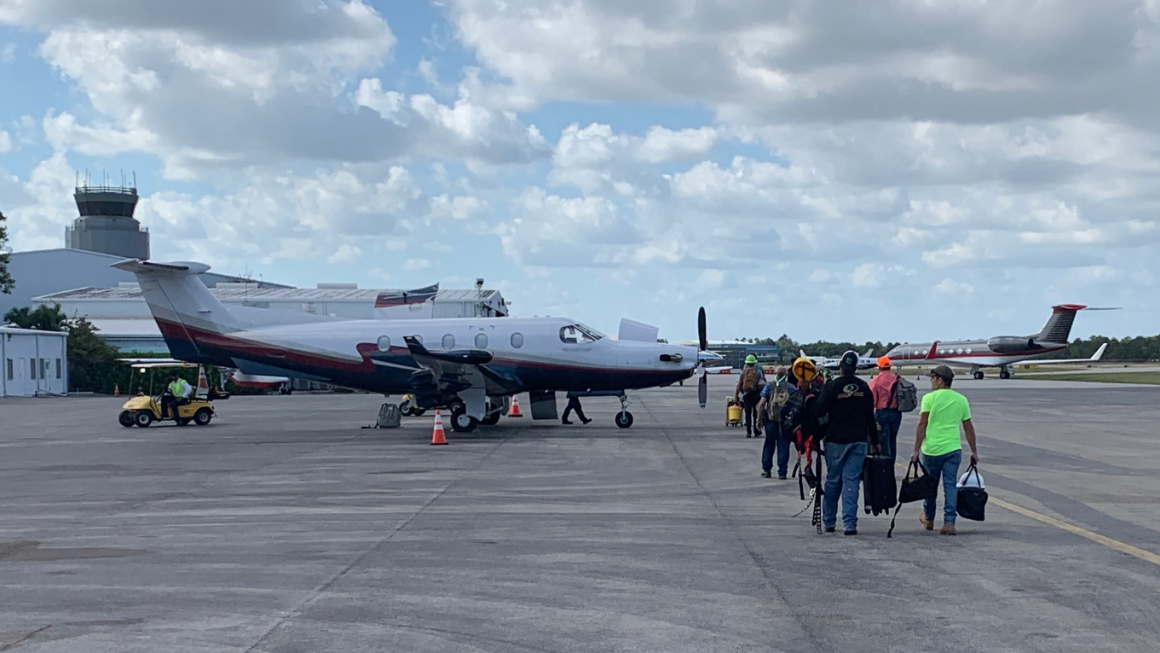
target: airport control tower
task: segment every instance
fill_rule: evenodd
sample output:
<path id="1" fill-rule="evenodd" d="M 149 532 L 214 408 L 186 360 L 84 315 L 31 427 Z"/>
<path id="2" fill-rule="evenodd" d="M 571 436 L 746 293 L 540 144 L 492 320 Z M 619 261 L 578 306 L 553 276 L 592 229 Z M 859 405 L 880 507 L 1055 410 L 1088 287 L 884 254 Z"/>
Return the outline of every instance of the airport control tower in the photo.
<path id="1" fill-rule="evenodd" d="M 76 186 L 74 197 L 80 215 L 66 231 L 66 247 L 131 258 L 148 259 L 150 251 L 149 234 L 133 216 L 138 199 L 137 188 L 124 186 Z"/>

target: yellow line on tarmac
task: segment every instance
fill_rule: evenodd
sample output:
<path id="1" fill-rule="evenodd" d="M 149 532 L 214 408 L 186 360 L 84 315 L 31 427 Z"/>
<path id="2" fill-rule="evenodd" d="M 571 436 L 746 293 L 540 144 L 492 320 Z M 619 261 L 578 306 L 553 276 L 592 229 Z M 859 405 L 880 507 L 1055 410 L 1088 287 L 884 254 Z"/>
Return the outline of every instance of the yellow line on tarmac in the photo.
<path id="1" fill-rule="evenodd" d="M 998 498 L 990 495 L 989 503 L 999 506 L 1016 513 L 1080 536 L 1113 549 L 1151 563 L 1160 566 L 1160 555 L 1151 552 L 1088 530 L 1083 528 Z M 907 467 L 900 463 L 896 463 L 896 467 L 905 471 Z"/>
<path id="2" fill-rule="evenodd" d="M 1145 550 L 1099 534 L 1063 521 L 991 496 L 989 502 L 1011 511 L 1080 536 L 1118 551 L 1160 566 L 1160 555 Z"/>

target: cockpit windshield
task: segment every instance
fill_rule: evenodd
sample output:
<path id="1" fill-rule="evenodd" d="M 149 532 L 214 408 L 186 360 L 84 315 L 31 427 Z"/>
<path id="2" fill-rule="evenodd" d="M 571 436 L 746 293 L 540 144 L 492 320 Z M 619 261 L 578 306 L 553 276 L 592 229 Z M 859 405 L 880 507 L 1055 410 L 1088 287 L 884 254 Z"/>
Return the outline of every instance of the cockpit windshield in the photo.
<path id="1" fill-rule="evenodd" d="M 561 341 L 567 344 L 585 344 L 594 342 L 605 337 L 603 334 L 585 325 L 577 323 L 572 325 L 562 327 L 559 332 Z"/>

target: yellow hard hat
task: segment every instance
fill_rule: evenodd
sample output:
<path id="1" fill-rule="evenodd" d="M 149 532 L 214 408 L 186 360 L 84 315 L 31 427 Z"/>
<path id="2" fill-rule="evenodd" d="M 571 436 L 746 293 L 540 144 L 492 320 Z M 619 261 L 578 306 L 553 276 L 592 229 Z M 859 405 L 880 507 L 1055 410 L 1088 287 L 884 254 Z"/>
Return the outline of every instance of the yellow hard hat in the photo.
<path id="1" fill-rule="evenodd" d="M 794 361 L 791 367 L 792 372 L 797 379 L 808 382 L 813 380 L 817 375 L 817 369 L 814 363 L 809 358 L 801 357 Z"/>

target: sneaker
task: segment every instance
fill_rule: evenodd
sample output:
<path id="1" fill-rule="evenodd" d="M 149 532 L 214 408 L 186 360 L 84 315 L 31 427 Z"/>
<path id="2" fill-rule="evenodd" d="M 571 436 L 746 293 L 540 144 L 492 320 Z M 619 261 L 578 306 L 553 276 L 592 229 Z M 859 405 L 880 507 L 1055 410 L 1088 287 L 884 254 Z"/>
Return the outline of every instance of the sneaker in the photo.
<path id="1" fill-rule="evenodd" d="M 844 535 L 847 536 L 856 536 L 857 532 L 856 528 L 852 529 L 848 529 L 844 531 Z"/>
<path id="2" fill-rule="evenodd" d="M 834 533 L 836 529 L 835 526 L 826 526 L 824 530 L 825 530 L 826 533 Z"/>
<path id="3" fill-rule="evenodd" d="M 763 471 L 761 474 L 762 478 L 771 478 L 771 473 L 768 471 Z"/>
<path id="4" fill-rule="evenodd" d="M 945 535 L 950 535 L 952 536 L 957 534 L 956 528 L 954 524 L 947 523 L 940 530 L 940 534 Z"/>
<path id="5" fill-rule="evenodd" d="M 933 520 L 927 520 L 924 514 L 920 512 L 919 520 L 927 531 L 932 531 L 934 526 Z"/>

